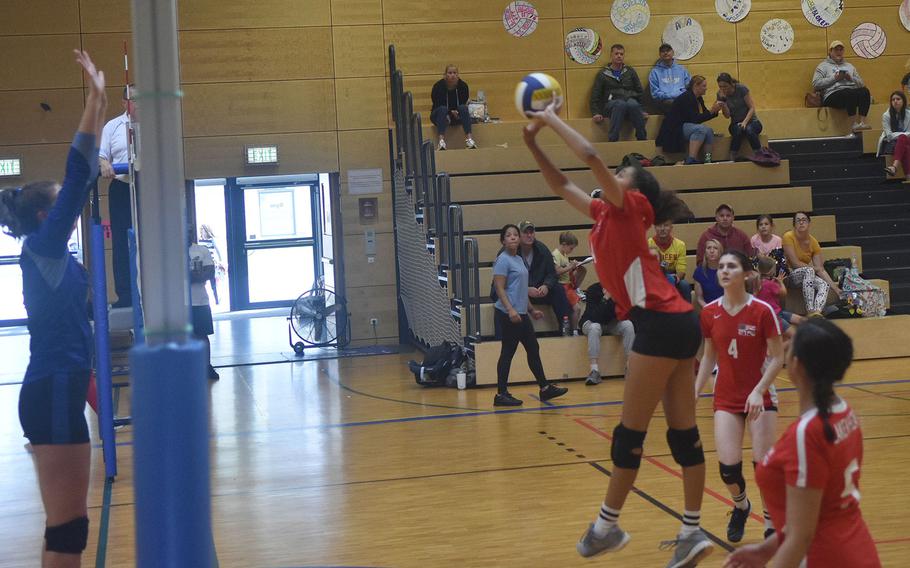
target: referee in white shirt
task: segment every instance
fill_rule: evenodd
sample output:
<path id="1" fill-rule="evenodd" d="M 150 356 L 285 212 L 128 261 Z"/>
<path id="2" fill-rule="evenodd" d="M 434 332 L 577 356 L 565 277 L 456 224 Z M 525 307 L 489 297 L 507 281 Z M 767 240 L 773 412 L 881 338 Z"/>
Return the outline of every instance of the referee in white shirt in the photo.
<path id="1" fill-rule="evenodd" d="M 113 307 L 131 307 L 131 292 L 128 239 L 127 232 L 132 226 L 131 199 L 128 174 L 115 175 L 112 164 L 127 163 L 129 159 L 128 142 L 128 127 L 129 117 L 136 118 L 136 108 L 134 103 L 127 99 L 127 87 L 123 91 L 122 107 L 124 112 L 107 123 L 103 128 L 99 151 L 101 177 L 112 180 L 109 187 L 109 215 L 112 235 L 113 273 L 116 293 L 118 298 Z"/>

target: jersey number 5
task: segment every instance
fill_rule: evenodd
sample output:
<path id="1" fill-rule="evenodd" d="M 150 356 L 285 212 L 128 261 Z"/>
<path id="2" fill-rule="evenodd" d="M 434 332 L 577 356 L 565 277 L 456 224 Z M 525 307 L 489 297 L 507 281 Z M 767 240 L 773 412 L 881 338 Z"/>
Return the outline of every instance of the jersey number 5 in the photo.
<path id="1" fill-rule="evenodd" d="M 730 343 L 727 352 L 733 359 L 738 359 L 737 341 L 734 337 Z"/>
<path id="2" fill-rule="evenodd" d="M 860 501 L 860 492 L 856 486 L 855 479 L 859 473 L 860 467 L 857 459 L 853 459 L 844 470 L 844 490 L 840 496 L 843 498 L 848 498 L 852 497 L 857 503 Z"/>

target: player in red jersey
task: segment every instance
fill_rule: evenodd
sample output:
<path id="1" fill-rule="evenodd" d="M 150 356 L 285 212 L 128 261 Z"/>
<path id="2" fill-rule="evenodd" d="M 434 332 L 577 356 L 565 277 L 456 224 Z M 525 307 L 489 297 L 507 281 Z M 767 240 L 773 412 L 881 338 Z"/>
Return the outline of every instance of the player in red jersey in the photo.
<path id="1" fill-rule="evenodd" d="M 783 364 L 784 354 L 779 323 L 773 307 L 746 292 L 746 283 L 752 270 L 750 260 L 737 250 L 722 254 L 716 274 L 724 295 L 705 306 L 700 315 L 702 331 L 705 339 L 705 349 L 696 383 L 696 398 L 709 379 L 716 363 L 718 368 L 714 392 L 714 415 L 715 441 L 721 478 L 730 492 L 734 506 L 727 529 L 727 540 L 738 543 L 744 536 L 745 524 L 751 511 L 751 504 L 746 494 L 746 483 L 743 473 L 743 441 L 745 429 L 748 424 L 752 441 L 752 456 L 754 466 L 760 462 L 774 442 L 777 413 L 777 402 L 773 383 Z M 765 510 L 766 536 L 773 530 L 769 516 Z"/>
<path id="2" fill-rule="evenodd" d="M 685 507 L 682 527 L 676 539 L 668 542 L 675 547 L 668 568 L 693 565 L 713 551 L 713 545 L 700 527 L 700 513 L 705 477 L 704 454 L 695 419 L 693 360 L 701 341 L 697 320 L 690 303 L 682 299 L 663 274 L 658 261 L 649 251 L 646 232 L 656 223 L 687 217 L 691 214 L 683 202 L 672 193 L 662 192 L 654 176 L 639 167 L 622 168 L 614 177 L 588 141 L 559 118 L 556 105 L 552 104 L 544 111 L 532 115 L 533 120 L 524 130 L 524 139 L 552 191 L 576 209 L 594 220 L 589 242 L 598 276 L 603 287 L 614 299 L 618 319 L 633 321 L 636 335 L 628 362 L 621 421 L 613 430 L 611 452 L 614 467 L 605 499 L 595 522 L 590 525 L 576 546 L 577 552 L 586 557 L 621 549 L 631 537 L 617 525 L 620 512 L 637 476 L 649 423 L 658 403 L 662 401 L 668 427 L 667 440 L 675 461 L 682 466 Z M 588 166 L 602 189 L 601 198 L 595 199 L 570 181 L 552 162 L 537 143 L 536 136 L 543 126 L 550 126 Z"/>
<path id="3" fill-rule="evenodd" d="M 873 540 L 859 508 L 859 483 L 863 454 L 862 432 L 857 417 L 844 400 L 835 395 L 833 385 L 842 380 L 852 360 L 853 350 L 852 341 L 839 327 L 825 320 L 814 318 L 800 325 L 788 349 L 787 366 L 790 378 L 797 390 L 801 415 L 786 431 L 757 467 L 756 478 L 771 514 L 777 532 L 761 543 L 744 546 L 729 556 L 724 564 L 725 568 L 745 568 L 764 567 L 774 556 L 776 568 L 824 568 L 838 566 L 854 568 L 879 568 L 881 564 Z"/>

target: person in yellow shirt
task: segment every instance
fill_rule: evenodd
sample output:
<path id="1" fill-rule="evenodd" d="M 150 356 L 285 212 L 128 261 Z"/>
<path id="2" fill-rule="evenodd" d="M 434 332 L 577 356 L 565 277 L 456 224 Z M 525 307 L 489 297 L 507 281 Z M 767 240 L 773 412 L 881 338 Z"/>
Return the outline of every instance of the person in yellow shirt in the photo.
<path id="1" fill-rule="evenodd" d="M 578 239 L 570 230 L 560 234 L 558 247 L 552 251 L 555 266 L 559 284 L 565 288 L 567 298 L 572 309 L 570 328 L 573 332 L 577 330 L 582 308 L 577 290 L 586 275 L 586 268 L 579 265 L 578 261 L 570 260 L 569 256 L 578 245 Z"/>
<path id="2" fill-rule="evenodd" d="M 807 213 L 801 211 L 794 214 L 793 221 L 794 229 L 786 232 L 782 237 L 782 245 L 791 271 L 790 280 L 792 284 L 802 287 L 808 317 L 820 317 L 827 301 L 829 290 L 833 290 L 839 297 L 841 292 L 839 288 L 824 269 L 824 256 L 817 240 L 810 233 L 811 216 Z"/>
<path id="3" fill-rule="evenodd" d="M 686 254 L 687 250 L 685 243 L 672 235 L 673 221 L 669 220 L 661 224 L 655 226 L 655 235 L 649 238 L 648 246 L 657 250 L 661 265 L 669 281 L 674 284 L 682 297 L 691 303 L 692 293 L 691 284 L 686 280 L 687 262 Z"/>

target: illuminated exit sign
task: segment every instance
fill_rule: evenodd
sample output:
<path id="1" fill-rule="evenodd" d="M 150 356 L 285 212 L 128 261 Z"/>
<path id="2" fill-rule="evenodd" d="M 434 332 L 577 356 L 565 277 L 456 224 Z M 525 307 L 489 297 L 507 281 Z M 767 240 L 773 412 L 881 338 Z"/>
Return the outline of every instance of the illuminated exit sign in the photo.
<path id="1" fill-rule="evenodd" d="M 269 165 L 278 164 L 278 152 L 277 145 L 272 145 L 268 146 L 246 146 L 246 165 Z"/>
<path id="2" fill-rule="evenodd" d="M 12 177 L 21 175 L 21 160 L 17 158 L 13 158 L 11 159 L 0 159 L 0 177 Z"/>

